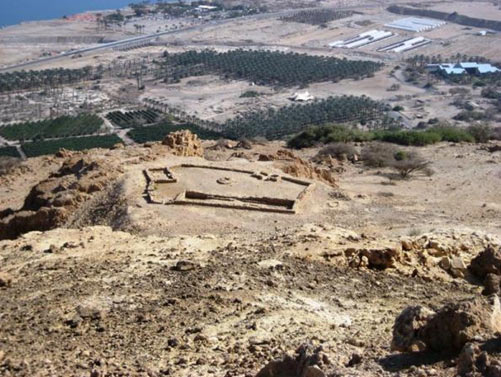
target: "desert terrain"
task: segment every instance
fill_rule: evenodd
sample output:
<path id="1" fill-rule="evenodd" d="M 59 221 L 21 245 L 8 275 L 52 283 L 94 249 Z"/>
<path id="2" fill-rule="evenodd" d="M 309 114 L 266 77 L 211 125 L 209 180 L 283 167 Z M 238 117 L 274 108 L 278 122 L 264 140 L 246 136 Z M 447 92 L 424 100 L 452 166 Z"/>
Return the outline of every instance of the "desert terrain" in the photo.
<path id="1" fill-rule="evenodd" d="M 432 71 L 428 64 L 476 62 L 499 67 L 501 7 L 498 1 L 369 1 L 347 0 L 251 2 L 227 0 L 201 4 L 141 4 L 118 11 L 92 12 L 60 19 L 25 23 L 0 29 L 0 376 L 297 377 L 454 377 L 501 376 L 501 93 L 501 73 L 468 72 L 454 77 Z M 393 5 L 406 7 L 406 12 L 448 12 L 445 23 L 429 30 L 407 31 L 386 26 L 411 15 L 396 14 Z M 376 29 L 392 33 L 390 37 L 350 49 L 330 45 Z M 430 42 L 404 52 L 382 51 L 383 47 L 420 36 Z M 482 27 L 464 25 L 473 17 Z"/>

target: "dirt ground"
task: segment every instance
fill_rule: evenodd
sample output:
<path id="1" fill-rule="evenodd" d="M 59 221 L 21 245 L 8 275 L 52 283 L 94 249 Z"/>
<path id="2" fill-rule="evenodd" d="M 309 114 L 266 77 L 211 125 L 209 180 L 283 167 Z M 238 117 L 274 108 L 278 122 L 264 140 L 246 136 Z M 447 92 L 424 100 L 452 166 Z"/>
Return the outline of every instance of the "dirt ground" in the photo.
<path id="1" fill-rule="evenodd" d="M 448 244 L 443 250 L 462 248 L 459 254 L 467 263 L 489 243 L 501 244 L 501 198 L 498 188 L 501 178 L 499 151 L 492 154 L 473 145 L 440 144 L 418 150 L 432 160 L 435 173 L 432 177 L 417 176 L 408 181 L 393 178 L 389 171 L 366 170 L 360 164 L 342 163 L 337 167 L 338 188 L 332 188 L 318 182 L 302 213 L 285 215 L 191 206 L 173 207 L 149 204 L 144 199 L 145 180 L 141 169 L 203 159 L 174 157 L 159 148 L 128 147 L 111 151 L 93 150 L 92 155 L 121 165 L 125 173 L 119 177 L 128 225 L 121 231 L 102 226 L 29 233 L 14 241 L 0 241 L 1 272 L 12 277 L 12 282 L 0 289 L 2 308 L 0 332 L 0 376 L 86 376 L 90 375 L 179 376 L 254 376 L 270 359 L 279 358 L 306 342 L 321 347 L 340 376 L 456 376 L 456 357 L 433 354 L 402 354 L 390 349 L 393 321 L 405 306 L 420 304 L 435 310 L 446 303 L 477 297 L 481 289 L 474 282 L 447 274 L 433 256 L 423 259 L 424 248 L 406 252 L 389 268 L 354 267 L 345 256 L 348 250 L 400 250 L 401 241 Z M 20 206 L 33 181 L 58 169 L 64 158 L 33 158 L 2 183 L 2 209 Z M 262 168 L 271 164 L 242 160 L 226 161 L 232 150 L 210 152 L 212 164 Z M 250 156 L 274 153 L 284 145 L 268 142 L 245 152 Z M 300 153 L 305 160 L 318 152 L 311 148 Z M 361 356 L 356 364 L 351 363 L 354 354 Z"/>

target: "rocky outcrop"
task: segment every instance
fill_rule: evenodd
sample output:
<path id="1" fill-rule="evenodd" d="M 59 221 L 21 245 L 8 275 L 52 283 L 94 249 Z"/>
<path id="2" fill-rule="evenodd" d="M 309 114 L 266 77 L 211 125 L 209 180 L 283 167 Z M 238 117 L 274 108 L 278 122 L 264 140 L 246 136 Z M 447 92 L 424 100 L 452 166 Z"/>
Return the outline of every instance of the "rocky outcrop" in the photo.
<path id="1" fill-rule="evenodd" d="M 457 375 L 462 376 L 478 376 L 497 377 L 501 376 L 501 361 L 491 358 L 487 352 L 481 349 L 480 345 L 473 343 L 467 343 L 463 348 L 457 360 Z"/>
<path id="2" fill-rule="evenodd" d="M 304 344 L 297 349 L 294 355 L 287 355 L 282 359 L 272 361 L 259 371 L 256 377 L 326 377 L 326 374 L 322 370 L 325 364 L 329 364 L 329 360 L 322 352 L 321 348 L 312 349 L 311 345 Z"/>
<path id="3" fill-rule="evenodd" d="M 472 274 L 483 281 L 485 288 L 482 294 L 488 295 L 496 293 L 498 295 L 501 291 L 501 249 L 497 249 L 493 246 L 489 246 L 473 259 L 468 268 Z"/>
<path id="4" fill-rule="evenodd" d="M 423 351 L 427 346 L 419 336 L 419 331 L 426 325 L 428 321 L 435 313 L 429 309 L 419 306 L 411 306 L 406 308 L 405 308 L 397 318 L 393 328 L 393 336 L 391 348 L 401 352 L 414 352 Z"/>
<path id="5" fill-rule="evenodd" d="M 286 150 L 279 150 L 274 154 L 261 154 L 258 158 L 259 161 L 275 161 L 275 165 L 287 174 L 296 177 L 317 180 L 325 183 L 334 187 L 336 186 L 336 180 L 332 171 L 328 169 L 317 167 L 306 161 L 294 155 L 293 152 Z"/>
<path id="6" fill-rule="evenodd" d="M 177 156 L 190 157 L 203 157 L 204 151 L 200 140 L 197 135 L 194 134 L 187 130 L 172 132 L 165 137 L 162 144 L 168 147 L 171 153 Z"/>
<path id="7" fill-rule="evenodd" d="M 383 270 L 389 268 L 395 267 L 396 262 L 400 260 L 400 251 L 395 248 L 388 248 L 381 248 L 369 249 L 365 248 L 361 249 L 349 248 L 345 250 L 345 255 L 348 259 L 348 263 L 350 267 L 365 267 L 373 269 Z"/>
<path id="8" fill-rule="evenodd" d="M 87 155 L 75 154 L 66 159 L 59 170 L 46 179 L 33 186 L 31 190 L 25 199 L 23 207 L 18 211 L 4 211 L 4 217 L 0 219 L 0 239 L 13 239 L 24 233 L 35 230 L 42 231 L 48 230 L 63 224 L 75 210 L 92 197 L 95 193 L 103 191 L 116 177 L 122 170 L 103 161 L 99 161 Z"/>
<path id="9" fill-rule="evenodd" d="M 482 300 L 466 301 L 448 304 L 435 313 L 420 306 L 414 306 L 404 309 L 395 322 L 393 330 L 392 348 L 402 352 L 424 351 L 425 350 L 444 353 L 459 353 L 465 344 L 480 337 L 490 338 L 501 329 L 501 313 L 499 300 L 496 296 L 494 305 L 490 306 Z"/>

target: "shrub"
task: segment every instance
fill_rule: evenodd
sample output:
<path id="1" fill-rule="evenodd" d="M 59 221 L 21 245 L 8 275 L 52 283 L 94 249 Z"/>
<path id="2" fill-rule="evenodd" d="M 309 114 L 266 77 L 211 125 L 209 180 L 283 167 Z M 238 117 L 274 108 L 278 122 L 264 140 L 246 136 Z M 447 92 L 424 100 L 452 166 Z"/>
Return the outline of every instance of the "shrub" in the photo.
<path id="1" fill-rule="evenodd" d="M 390 167 L 397 171 L 402 178 L 406 179 L 410 177 L 414 173 L 420 171 L 426 171 L 431 163 L 426 160 L 420 155 L 416 152 L 409 152 L 401 155 L 402 159 L 395 159 L 390 165 Z"/>
<path id="2" fill-rule="evenodd" d="M 335 143 L 358 142 L 369 141 L 374 138 L 374 134 L 371 132 L 362 131 L 342 125 L 323 125 L 325 126 L 310 127 L 289 140 L 288 146 L 292 148 L 299 149 L 313 146 L 319 143 Z"/>
<path id="3" fill-rule="evenodd" d="M 349 144 L 343 143 L 333 143 L 329 144 L 320 150 L 317 155 L 318 158 L 321 158 L 329 156 L 338 159 L 352 159 L 359 154 L 357 149 L 353 146 Z"/>
<path id="4" fill-rule="evenodd" d="M 423 146 L 436 143 L 441 141 L 440 135 L 434 132 L 427 131 L 423 132 L 415 131 L 384 131 L 377 134 L 376 139 L 383 141 L 401 145 L 412 146 Z"/>
<path id="5" fill-rule="evenodd" d="M 13 157 L 3 156 L 4 157 L 0 157 L 0 176 L 8 174 L 10 172 L 16 168 L 21 164 L 21 159 Z"/>
<path id="6" fill-rule="evenodd" d="M 387 167 L 391 165 L 395 159 L 395 155 L 400 151 L 393 145 L 379 142 L 375 142 L 368 145 L 363 148 L 361 152 L 361 159 L 366 166 L 371 167 L 378 168 Z"/>
<path id="7" fill-rule="evenodd" d="M 421 171 L 428 175 L 432 175 L 432 171 L 429 168 L 430 162 L 426 160 L 419 154 L 413 151 L 410 152 L 401 150 L 390 144 L 381 143 L 373 143 L 363 148 L 361 154 L 361 158 L 366 166 L 378 168 L 388 167 L 396 170 L 401 177 L 405 179 L 409 178 L 415 172 Z"/>
<path id="8" fill-rule="evenodd" d="M 457 142 L 474 142 L 475 140 L 473 136 L 466 130 L 457 127 L 449 126 L 437 126 L 430 129 L 428 131 L 436 133 L 440 135 L 442 141 Z"/>
<path id="9" fill-rule="evenodd" d="M 501 141 L 501 127 L 495 127 L 497 128 L 493 128 L 491 132 L 491 139 L 494 140 Z"/>
<path id="10" fill-rule="evenodd" d="M 240 95 L 240 98 L 252 98 L 257 97 L 261 95 L 261 93 L 252 90 L 248 90 Z"/>
<path id="11" fill-rule="evenodd" d="M 468 126 L 468 131 L 476 143 L 485 143 L 489 141 L 492 135 L 492 128 L 485 124 L 476 124 L 478 125 L 473 125 L 469 127 Z"/>

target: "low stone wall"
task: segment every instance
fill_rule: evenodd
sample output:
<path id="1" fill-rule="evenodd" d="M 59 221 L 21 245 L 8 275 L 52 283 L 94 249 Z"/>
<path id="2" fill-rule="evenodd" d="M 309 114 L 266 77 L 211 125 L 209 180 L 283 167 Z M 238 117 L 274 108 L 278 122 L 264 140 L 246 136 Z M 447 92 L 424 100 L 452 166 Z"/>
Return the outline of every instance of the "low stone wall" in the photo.
<path id="1" fill-rule="evenodd" d="M 312 190 L 315 186 L 315 183 L 291 177 L 278 176 L 278 179 L 300 185 L 305 187 L 294 200 L 268 197 L 228 196 L 187 190 L 181 193 L 174 198 L 169 200 L 157 197 L 155 184 L 177 183 L 177 181 L 172 172 L 167 168 L 144 169 L 144 174 L 147 180 L 146 195 L 149 202 L 153 204 L 174 205 L 195 205 L 219 208 L 225 208 L 289 214 L 294 214 L 298 212 L 299 205 Z M 207 169 L 248 174 L 253 176 L 262 174 L 262 173 L 249 170 L 206 165 L 190 164 L 182 164 L 174 167 Z M 158 177 L 158 173 L 165 176 L 167 178 Z"/>

